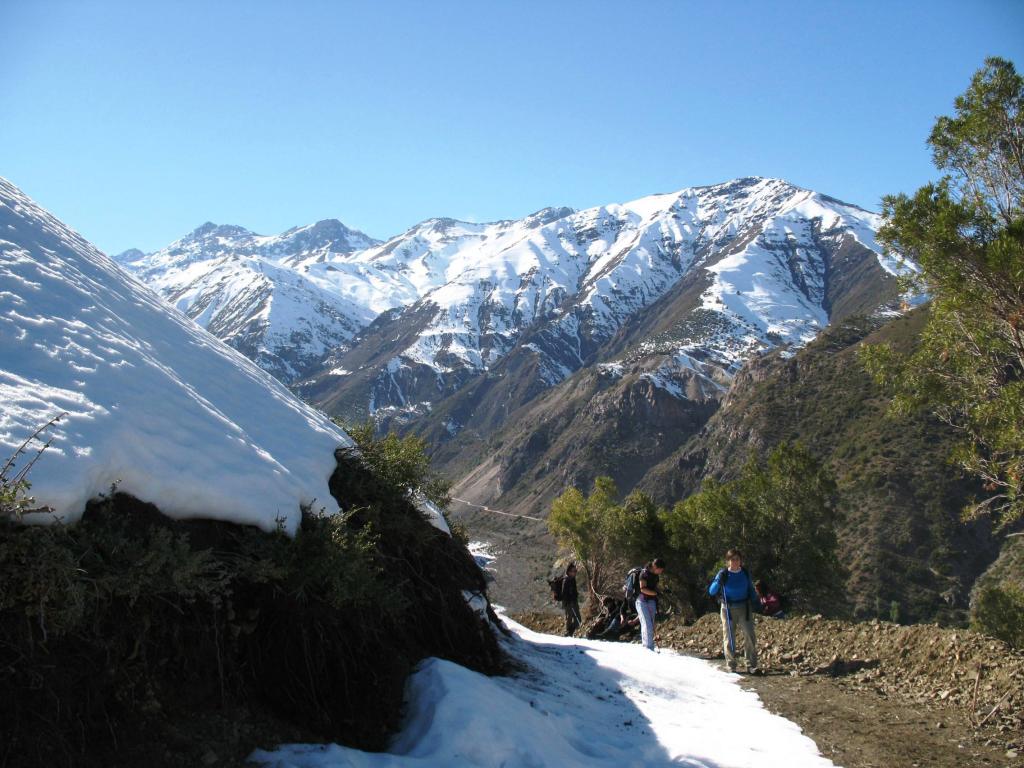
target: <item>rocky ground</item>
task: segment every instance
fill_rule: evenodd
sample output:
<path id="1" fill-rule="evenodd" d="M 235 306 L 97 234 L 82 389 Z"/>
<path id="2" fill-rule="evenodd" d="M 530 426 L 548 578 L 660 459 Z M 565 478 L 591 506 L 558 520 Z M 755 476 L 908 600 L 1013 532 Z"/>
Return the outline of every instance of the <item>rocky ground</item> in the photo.
<path id="1" fill-rule="evenodd" d="M 757 631 L 760 662 L 766 674 L 760 677 L 744 676 L 743 684 L 757 691 L 769 709 L 799 724 L 827 757 L 846 768 L 1024 766 L 1024 653 L 1013 651 L 1002 642 L 972 632 L 927 625 L 902 626 L 880 621 L 856 623 L 811 617 L 796 617 L 782 620 L 758 619 Z M 707 615 L 690 625 L 674 618 L 658 624 L 658 644 L 706 659 L 723 659 L 718 615 Z M 536 612 L 511 616 L 516 620 L 541 631 L 561 634 L 562 617 Z"/>

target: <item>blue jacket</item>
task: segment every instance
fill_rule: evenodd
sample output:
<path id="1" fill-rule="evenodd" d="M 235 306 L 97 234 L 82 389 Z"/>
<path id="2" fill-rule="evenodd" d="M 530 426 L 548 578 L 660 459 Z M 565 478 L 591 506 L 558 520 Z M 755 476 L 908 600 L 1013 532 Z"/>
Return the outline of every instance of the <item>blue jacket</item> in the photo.
<path id="1" fill-rule="evenodd" d="M 750 600 L 755 609 L 760 610 L 760 599 L 746 569 L 742 568 L 740 572 L 729 572 L 725 585 L 725 596 L 729 603 L 738 603 Z M 718 573 L 708 589 L 708 593 L 713 596 L 717 596 L 721 588 L 721 581 L 727 570 L 722 568 Z"/>

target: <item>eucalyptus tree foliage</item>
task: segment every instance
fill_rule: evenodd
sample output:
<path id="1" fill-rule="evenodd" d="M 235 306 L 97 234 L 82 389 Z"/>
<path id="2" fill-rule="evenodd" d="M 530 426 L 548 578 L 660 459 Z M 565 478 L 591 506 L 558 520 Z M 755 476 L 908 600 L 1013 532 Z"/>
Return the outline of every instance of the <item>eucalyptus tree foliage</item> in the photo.
<path id="1" fill-rule="evenodd" d="M 882 206 L 886 222 L 878 236 L 886 246 L 921 265 L 921 272 L 909 286 L 930 296 L 929 319 L 915 350 L 903 354 L 883 344 L 866 348 L 863 358 L 870 372 L 893 396 L 893 409 L 901 414 L 925 407 L 959 431 L 964 439 L 952 459 L 983 482 L 985 494 L 967 509 L 969 517 L 988 513 L 1003 528 L 1020 518 L 1024 509 L 1024 228 L 1024 81 L 1010 61 L 990 57 L 974 76 L 967 91 L 954 101 L 955 115 L 938 118 L 928 140 L 935 164 L 944 176 L 910 196 L 902 194 L 885 197 Z"/>

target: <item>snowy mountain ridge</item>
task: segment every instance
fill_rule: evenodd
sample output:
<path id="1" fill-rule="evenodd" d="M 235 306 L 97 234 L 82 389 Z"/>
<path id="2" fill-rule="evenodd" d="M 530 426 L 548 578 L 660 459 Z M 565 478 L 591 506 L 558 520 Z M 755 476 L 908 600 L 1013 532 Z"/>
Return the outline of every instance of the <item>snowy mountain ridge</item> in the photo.
<path id="1" fill-rule="evenodd" d="M 720 389 L 751 354 L 780 344 L 803 345 L 825 326 L 852 292 L 842 281 L 873 285 L 866 293 L 874 293 L 902 267 L 884 254 L 874 237 L 880 222 L 878 215 L 775 179 L 749 178 L 585 210 L 548 209 L 548 214 L 492 226 L 453 225 L 435 242 L 416 231 L 350 258 L 379 262 L 385 253 L 393 266 L 415 274 L 425 291 L 416 302 L 386 321 L 376 334 L 363 334 L 330 358 L 305 391 L 314 401 L 331 409 L 343 399 L 331 391 L 351 390 L 343 398 L 360 399 L 371 408 L 418 413 L 460 388 L 470 377 L 490 370 L 513 351 L 533 356 L 542 385 L 552 387 L 579 369 L 600 362 L 611 363 L 610 374 L 643 361 L 644 373 L 675 394 Z M 689 305 L 675 308 L 677 328 L 644 339 L 612 361 L 598 359 L 598 352 L 652 305 L 685 284 L 690 292 Z M 382 359 L 360 346 L 381 348 L 392 339 L 404 339 Z"/>
<path id="2" fill-rule="evenodd" d="M 878 215 L 780 180 L 754 177 L 588 209 L 546 208 L 524 219 L 482 224 L 432 218 L 381 244 L 335 222 L 294 229 L 275 237 L 258 236 L 242 228 L 206 225 L 169 247 L 148 256 L 122 255 L 119 261 L 194 319 L 289 383 L 316 371 L 316 388 L 329 388 L 328 377 L 352 376 L 362 365 L 346 364 L 346 355 L 374 319 L 386 320 L 396 336 L 416 335 L 379 364 L 363 395 L 371 408 L 411 408 L 456 389 L 470 375 L 490 369 L 518 345 L 536 355 L 541 380 L 550 387 L 590 362 L 596 349 L 610 340 L 624 325 L 686 277 L 701 281 L 700 305 L 692 309 L 702 321 L 686 338 L 676 339 L 653 379 L 661 381 L 682 369 L 701 375 L 706 387 L 722 386 L 722 377 L 756 351 L 783 343 L 802 345 L 830 322 L 830 259 L 839 251 L 859 250 L 888 274 L 901 269 L 875 242 Z M 436 397 L 424 397 L 424 380 L 435 377 Z"/>

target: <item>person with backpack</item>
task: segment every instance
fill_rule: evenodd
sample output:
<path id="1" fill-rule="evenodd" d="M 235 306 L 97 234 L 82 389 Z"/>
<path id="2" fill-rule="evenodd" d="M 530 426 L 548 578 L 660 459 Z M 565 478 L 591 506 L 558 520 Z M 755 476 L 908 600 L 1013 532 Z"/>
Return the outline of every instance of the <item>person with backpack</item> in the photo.
<path id="1" fill-rule="evenodd" d="M 736 672 L 735 641 L 737 628 L 742 632 L 748 672 L 755 675 L 759 674 L 754 626 L 754 611 L 760 609 L 761 602 L 748 571 L 743 565 L 741 552 L 737 549 L 730 549 L 726 554 L 726 567 L 719 571 L 707 591 L 712 596 L 717 596 L 721 604 L 721 614 L 723 630 L 723 643 L 727 667 L 730 672 Z"/>
<path id="2" fill-rule="evenodd" d="M 654 636 L 654 626 L 657 607 L 659 579 L 665 568 L 665 562 L 660 558 L 655 558 L 640 570 L 636 577 L 637 588 L 636 607 L 640 620 L 642 644 L 651 651 L 655 651 Z"/>
<path id="3" fill-rule="evenodd" d="M 565 637 L 573 636 L 580 626 L 582 621 L 578 599 L 578 593 L 576 580 L 577 568 L 575 562 L 569 562 L 564 575 L 559 581 L 558 599 L 562 604 L 565 615 Z"/>

